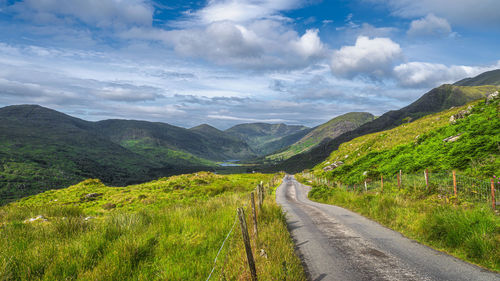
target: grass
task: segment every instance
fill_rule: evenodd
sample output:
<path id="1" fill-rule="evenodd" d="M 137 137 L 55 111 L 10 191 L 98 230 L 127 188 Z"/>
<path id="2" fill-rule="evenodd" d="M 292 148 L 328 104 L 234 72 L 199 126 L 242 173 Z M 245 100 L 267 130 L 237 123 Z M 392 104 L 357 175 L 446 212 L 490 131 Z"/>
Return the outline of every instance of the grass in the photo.
<path id="1" fill-rule="evenodd" d="M 315 174 L 322 174 L 332 180 L 339 181 L 350 184 L 359 183 L 371 177 L 380 177 L 380 175 L 392 175 L 400 170 L 406 173 L 411 173 L 428 168 L 433 172 L 454 170 L 461 170 L 464 174 L 476 177 L 489 177 L 500 174 L 500 156 L 498 147 L 500 143 L 500 129 L 499 98 L 488 104 L 483 101 L 476 101 L 462 107 L 450 109 L 443 112 L 424 117 L 414 122 L 402 125 L 390 130 L 363 136 L 341 145 L 338 150 L 334 151 L 327 160 L 314 168 Z M 470 107 L 472 107 L 471 114 L 452 125 L 449 121 L 450 116 Z M 341 161 L 345 164 L 329 172 L 323 172 L 323 168 L 337 161 Z M 445 138 L 462 134 L 456 142 L 443 142 Z"/>
<path id="2" fill-rule="evenodd" d="M 260 181 L 269 182 L 275 175 L 249 174 L 223 176 L 205 172 L 195 174 L 181 175 L 126 187 L 109 187 L 96 180 L 87 180 L 69 188 L 49 191 L 0 207 L 0 280 L 205 280 L 212 269 L 214 259 L 221 244 L 233 224 L 237 207 L 248 205 L 248 194 Z M 259 214 L 260 248 L 254 248 L 258 272 L 260 280 L 283 280 L 286 271 L 289 280 L 306 280 L 299 258 L 294 254 L 293 243 L 286 229 L 286 225 L 280 209 L 268 195 L 263 210 Z M 212 280 L 221 279 L 223 275 L 232 280 L 243 280 L 248 274 L 240 231 L 237 224 L 227 244 L 222 251 Z M 40 215 L 48 220 L 24 221 Z M 262 248 L 267 254 L 267 259 L 256 252 Z"/>
<path id="3" fill-rule="evenodd" d="M 347 208 L 359 213 L 422 243 L 493 271 L 500 272 L 500 217 L 490 210 L 490 206 L 485 203 L 472 205 L 462 201 L 457 205 L 453 204 L 454 200 L 448 200 L 436 194 L 429 194 L 422 190 L 404 190 L 400 192 L 391 186 L 384 185 L 384 194 L 379 191 L 359 192 L 348 191 L 338 188 L 331 188 L 324 185 L 312 184 L 313 188 L 308 196 L 313 200 L 328 204 L 332 204 Z M 296 177 L 303 182 L 307 180 L 299 175 Z"/>

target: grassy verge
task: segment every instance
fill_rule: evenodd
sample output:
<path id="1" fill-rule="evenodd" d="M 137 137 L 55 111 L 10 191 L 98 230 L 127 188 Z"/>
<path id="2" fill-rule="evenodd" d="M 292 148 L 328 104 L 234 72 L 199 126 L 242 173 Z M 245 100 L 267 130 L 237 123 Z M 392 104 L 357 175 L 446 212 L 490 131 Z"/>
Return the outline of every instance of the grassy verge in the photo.
<path id="1" fill-rule="evenodd" d="M 427 195 L 423 193 L 414 193 L 394 192 L 381 194 L 377 192 L 348 192 L 339 188 L 333 189 L 325 186 L 313 184 L 309 197 L 313 200 L 323 203 L 336 205 L 350 209 L 374 220 L 411 238 L 434 248 L 448 253 L 462 259 L 500 273 L 500 217 L 492 212 L 489 206 L 480 204 L 476 205 L 464 204 L 457 206 L 441 198 L 437 195 Z M 311 186 L 311 184 L 297 174 L 297 179 Z"/>
<path id="2" fill-rule="evenodd" d="M 88 180 L 69 188 L 51 191 L 26 198 L 0 208 L 0 280 L 205 280 L 213 267 L 213 262 L 221 244 L 233 224 L 237 207 L 248 205 L 248 193 L 261 181 L 268 182 L 274 175 L 250 174 L 222 176 L 209 173 L 198 173 L 165 178 L 145 184 L 123 187 L 107 187 L 97 180 Z M 299 259 L 294 254 L 293 245 L 280 210 L 270 199 L 266 199 L 265 206 L 259 216 L 261 245 L 257 250 L 254 246 L 258 273 L 261 280 L 281 280 L 287 275 L 290 280 L 305 280 Z M 221 280 L 225 276 L 231 280 L 243 280 L 248 273 L 240 229 L 237 224 L 222 252 L 211 280 Z M 24 221 L 41 215 L 45 218 L 30 222 Z M 267 258 L 256 253 L 261 249 L 266 252 Z"/>

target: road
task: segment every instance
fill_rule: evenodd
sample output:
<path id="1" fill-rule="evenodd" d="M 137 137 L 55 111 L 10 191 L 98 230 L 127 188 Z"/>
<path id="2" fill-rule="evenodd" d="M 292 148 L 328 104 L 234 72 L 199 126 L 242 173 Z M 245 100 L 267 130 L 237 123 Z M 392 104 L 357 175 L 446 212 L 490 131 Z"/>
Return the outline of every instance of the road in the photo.
<path id="1" fill-rule="evenodd" d="M 287 175 L 276 193 L 276 200 L 283 208 L 286 213 L 288 226 L 305 267 L 310 280 L 315 281 L 324 281 L 335 280 L 344 281 L 353 280 L 357 281 L 368 280 L 465 280 L 470 281 L 493 280 L 500 280 L 500 275 L 488 271 L 422 245 L 412 240 L 406 238 L 400 234 L 353 212 L 336 206 L 318 203 L 308 200 L 307 195 L 311 188 L 296 181 L 293 176 Z"/>

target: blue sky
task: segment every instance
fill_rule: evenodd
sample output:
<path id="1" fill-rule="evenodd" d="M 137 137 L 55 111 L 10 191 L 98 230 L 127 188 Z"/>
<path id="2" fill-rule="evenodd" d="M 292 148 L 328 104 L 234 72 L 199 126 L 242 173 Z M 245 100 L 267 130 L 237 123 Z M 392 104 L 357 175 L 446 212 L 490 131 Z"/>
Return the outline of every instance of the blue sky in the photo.
<path id="1" fill-rule="evenodd" d="M 351 1 L 291 0 L 221 0 L 199 1 L 105 0 L 0 0 L 0 106 L 16 104 L 38 104 L 89 120 L 115 118 L 159 121 L 185 127 L 207 123 L 223 129 L 238 123 L 259 122 L 317 125 L 343 113 L 354 111 L 366 111 L 377 115 L 407 105 L 435 86 L 452 82 L 500 67 L 500 16 L 500 0 L 355 0 Z"/>

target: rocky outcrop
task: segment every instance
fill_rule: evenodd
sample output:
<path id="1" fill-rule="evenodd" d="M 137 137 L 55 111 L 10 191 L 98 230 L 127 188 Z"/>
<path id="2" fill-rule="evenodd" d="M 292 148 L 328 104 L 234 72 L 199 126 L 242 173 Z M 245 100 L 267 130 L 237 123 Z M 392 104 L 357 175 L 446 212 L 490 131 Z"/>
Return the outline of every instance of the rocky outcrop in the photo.
<path id="1" fill-rule="evenodd" d="M 461 132 L 460 134 L 453 136 L 451 136 L 447 138 L 443 139 L 443 142 L 454 142 L 460 138 L 462 134 Z"/>
<path id="2" fill-rule="evenodd" d="M 473 106 L 469 106 L 466 110 L 463 110 L 455 114 L 450 117 L 449 122 L 452 124 L 454 124 L 458 121 L 456 120 L 462 119 L 466 117 L 471 113 L 472 107 Z"/>
<path id="3" fill-rule="evenodd" d="M 323 168 L 324 171 L 327 172 L 335 169 L 339 167 L 344 164 L 342 161 L 335 161 L 335 162 Z"/>

